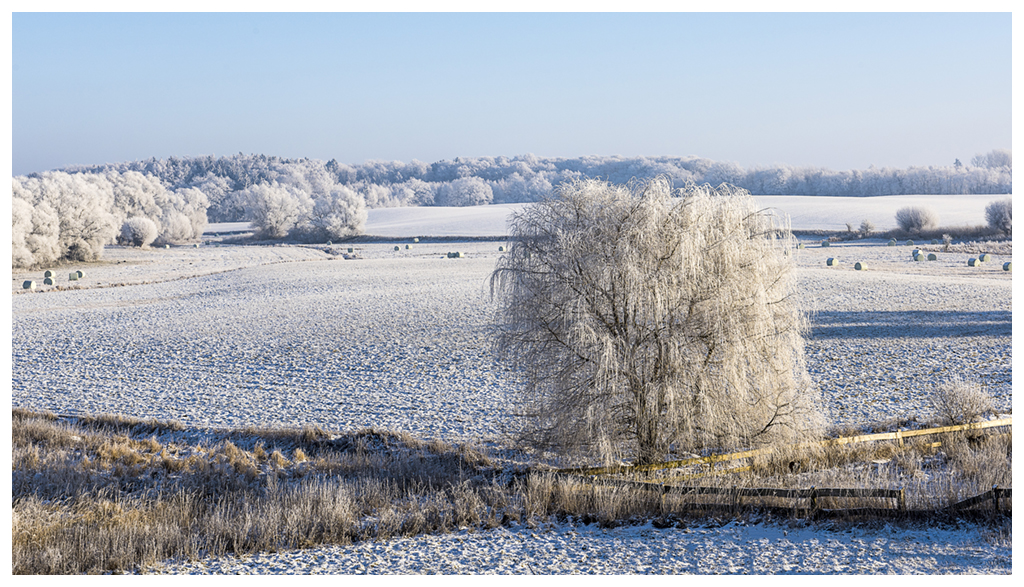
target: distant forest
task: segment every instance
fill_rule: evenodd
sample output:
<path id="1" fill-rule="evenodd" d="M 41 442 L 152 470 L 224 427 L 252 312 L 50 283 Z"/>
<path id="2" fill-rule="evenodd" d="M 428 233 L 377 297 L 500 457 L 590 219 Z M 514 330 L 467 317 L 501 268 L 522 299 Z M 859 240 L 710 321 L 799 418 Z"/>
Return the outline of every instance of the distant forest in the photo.
<path id="1" fill-rule="evenodd" d="M 1011 151 L 997 150 L 975 156 L 967 165 L 957 160 L 951 165 L 901 168 L 871 167 L 866 170 L 836 171 L 818 167 L 773 166 L 744 169 L 735 164 L 696 157 L 610 157 L 550 158 L 534 156 L 458 158 L 431 163 L 390 161 L 370 161 L 357 165 L 311 159 L 290 159 L 264 155 L 177 157 L 92 166 L 80 166 L 63 169 L 69 173 L 98 173 L 135 171 L 157 177 L 171 190 L 189 187 L 201 189 L 209 199 L 208 219 L 212 222 L 247 220 L 242 199 L 231 196 L 257 185 L 287 186 L 312 196 L 329 192 L 337 184 L 360 194 L 368 208 L 407 206 L 463 206 L 536 201 L 560 183 L 584 177 L 604 179 L 616 184 L 665 174 L 677 188 L 690 183 L 718 185 L 726 182 L 758 195 L 869 196 L 919 194 L 1011 194 Z"/>
<path id="2" fill-rule="evenodd" d="M 335 240 L 363 233 L 368 208 L 408 206 L 467 206 L 538 201 L 561 183 L 588 178 L 620 183 L 666 175 L 677 189 L 692 184 L 730 184 L 756 195 L 871 196 L 915 194 L 1011 194 L 1011 151 L 995 150 L 946 167 L 875 168 L 859 171 L 833 171 L 823 168 L 780 166 L 744 169 L 735 164 L 696 157 L 618 157 L 544 158 L 535 156 L 459 158 L 432 163 L 371 161 L 358 165 L 310 159 L 291 159 L 262 155 L 177 157 L 92 166 L 80 166 L 14 177 L 12 195 L 13 267 L 39 266 L 62 259 L 85 260 L 99 257 L 107 243 L 141 246 L 188 243 L 199 240 L 208 222 L 249 221 L 258 239 L 292 239 L 309 242 Z"/>

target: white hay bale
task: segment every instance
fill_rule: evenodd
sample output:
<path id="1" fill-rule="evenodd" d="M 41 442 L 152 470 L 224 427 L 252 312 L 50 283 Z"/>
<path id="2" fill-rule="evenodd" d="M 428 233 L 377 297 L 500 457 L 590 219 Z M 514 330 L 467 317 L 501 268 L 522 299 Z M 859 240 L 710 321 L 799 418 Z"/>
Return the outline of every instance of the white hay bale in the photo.
<path id="1" fill-rule="evenodd" d="M 418 237 L 417 237 L 413 239 L 414 244 L 415 243 L 419 243 L 419 241 Z"/>
<path id="2" fill-rule="evenodd" d="M 77 274 L 79 278 L 83 278 L 84 276 L 84 275 L 83 271 L 79 270 L 75 272 Z"/>
<path id="3" fill-rule="evenodd" d="M 44 273 L 44 278 L 51 278 L 55 277 L 55 275 L 54 271 L 50 270 L 46 270 Z"/>
<path id="4" fill-rule="evenodd" d="M 394 251 L 400 251 L 401 249 L 401 247 L 397 245 L 395 246 L 394 247 Z"/>
<path id="5" fill-rule="evenodd" d="M 980 266 L 980 261 L 979 261 L 975 258 L 970 258 L 966 264 L 970 267 L 975 267 Z"/>
<path id="6" fill-rule="evenodd" d="M 412 248 L 411 245 L 412 244 L 406 244 L 405 247 L 406 250 L 410 250 Z"/>
<path id="7" fill-rule="evenodd" d="M 887 246 L 897 246 L 897 242 L 895 239 L 891 239 L 888 243 Z"/>
<path id="8" fill-rule="evenodd" d="M 331 246 L 333 244 L 332 241 L 328 240 L 326 244 L 329 246 Z"/>
<path id="9" fill-rule="evenodd" d="M 929 253 L 927 257 L 927 260 L 930 261 L 936 261 L 937 259 L 937 255 L 933 253 Z"/>
<path id="10" fill-rule="evenodd" d="M 828 247 L 830 246 L 830 242 L 827 240 L 822 240 L 821 243 L 821 247 Z"/>
<path id="11" fill-rule="evenodd" d="M 803 243 L 799 243 L 797 247 L 799 249 L 804 249 L 804 245 Z"/>
<path id="12" fill-rule="evenodd" d="M 30 280 L 23 282 L 23 289 L 25 289 L 34 290 L 36 286 L 35 282 L 31 280 Z"/>
<path id="13" fill-rule="evenodd" d="M 69 280 L 72 281 L 76 281 L 80 278 L 79 277 L 77 272 L 73 272 L 69 274 Z"/>
<path id="14" fill-rule="evenodd" d="M 990 255 L 986 253 L 984 253 L 978 256 L 980 257 L 978 258 L 980 262 L 988 262 L 990 259 Z"/>
<path id="15" fill-rule="evenodd" d="M 349 247 L 347 250 L 348 253 L 354 253 L 354 248 Z"/>
<path id="16" fill-rule="evenodd" d="M 936 245 L 940 244 L 940 241 L 937 239 L 932 239 L 931 242 L 932 245 Z"/>
<path id="17" fill-rule="evenodd" d="M 43 281 L 44 285 L 54 285 L 55 283 L 54 279 L 51 277 L 45 277 Z"/>
<path id="18" fill-rule="evenodd" d="M 857 262 L 854 267 L 856 271 L 857 270 L 860 271 L 867 270 L 867 266 L 866 263 L 862 262 Z"/>
<path id="19" fill-rule="evenodd" d="M 1003 270 L 1008 272 L 1012 270 L 1012 266 L 1011 262 L 1005 262 L 1003 265 Z"/>
<path id="20" fill-rule="evenodd" d="M 169 244 L 165 244 L 165 249 L 170 249 L 170 245 Z"/>
<path id="21" fill-rule="evenodd" d="M 498 249 L 499 252 L 504 252 L 505 250 L 504 246 L 499 246 Z"/>
<path id="22" fill-rule="evenodd" d="M 838 264 L 838 260 L 834 258 L 828 258 L 826 261 L 827 266 L 835 266 Z"/>
<path id="23" fill-rule="evenodd" d="M 919 262 L 927 260 L 927 258 L 925 255 L 918 253 L 914 258 L 915 261 Z"/>
<path id="24" fill-rule="evenodd" d="M 912 258 L 916 258 L 922 251 L 919 249 L 914 249 L 911 254 Z"/>
<path id="25" fill-rule="evenodd" d="M 915 244 L 913 240 L 907 240 L 905 244 L 907 245 L 905 246 L 914 246 L 914 244 Z"/>
<path id="26" fill-rule="evenodd" d="M 194 243 L 193 247 L 195 248 L 199 248 L 200 246 L 200 244 L 198 243 Z"/>

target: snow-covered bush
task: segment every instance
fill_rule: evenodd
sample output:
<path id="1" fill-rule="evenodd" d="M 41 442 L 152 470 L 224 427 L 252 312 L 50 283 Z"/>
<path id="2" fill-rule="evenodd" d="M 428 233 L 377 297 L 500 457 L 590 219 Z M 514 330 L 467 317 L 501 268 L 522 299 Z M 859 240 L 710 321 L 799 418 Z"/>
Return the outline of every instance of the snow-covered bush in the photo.
<path id="1" fill-rule="evenodd" d="M 288 235 L 313 206 L 312 200 L 308 195 L 293 187 L 274 184 L 256 185 L 235 194 L 236 200 L 245 212 L 245 216 L 254 226 L 258 237 L 272 239 L 281 239 Z"/>
<path id="2" fill-rule="evenodd" d="M 48 203 L 42 202 L 34 206 L 24 198 L 16 195 L 13 199 L 12 218 L 12 267 L 26 268 L 56 262 L 60 257 L 59 231 L 60 223 L 56 213 Z"/>
<path id="3" fill-rule="evenodd" d="M 912 233 L 917 233 L 937 228 L 938 224 L 938 216 L 934 211 L 929 208 L 916 206 L 909 206 L 898 209 L 895 215 L 895 219 L 899 228 L 905 232 Z"/>
<path id="4" fill-rule="evenodd" d="M 363 197 L 354 191 L 344 186 L 337 186 L 327 194 L 320 196 L 316 199 L 312 209 L 305 218 L 299 229 L 308 237 L 319 240 L 339 239 L 348 236 L 359 234 L 363 231 L 367 217 L 367 212 Z"/>
<path id="5" fill-rule="evenodd" d="M 936 416 L 945 424 L 954 425 L 966 424 L 977 421 L 983 416 L 993 411 L 992 400 L 984 391 L 981 385 L 974 381 L 969 381 L 954 375 L 950 380 L 937 386 L 929 399 Z"/>
<path id="6" fill-rule="evenodd" d="M 120 240 L 123 244 L 140 247 L 147 247 L 158 237 L 158 229 L 155 223 L 148 218 L 140 216 L 133 216 L 125 221 L 122 225 L 120 235 Z"/>
<path id="7" fill-rule="evenodd" d="M 435 197 L 435 205 L 442 206 L 472 206 L 490 204 L 493 200 L 493 193 L 491 188 L 484 180 L 477 177 L 462 177 L 439 187 Z"/>
<path id="8" fill-rule="evenodd" d="M 509 249 L 500 257 L 490 282 L 498 300 L 498 349 L 511 365 L 524 370 L 523 413 L 528 415 L 523 438 L 538 445 L 617 460 L 630 453 L 641 464 L 661 460 L 670 449 L 685 451 L 742 446 L 796 438 L 819 425 L 816 391 L 805 369 L 802 334 L 805 320 L 792 293 L 792 263 L 784 253 L 793 243 L 787 227 L 759 208 L 749 194 L 724 196 L 709 186 L 691 188 L 685 195 L 673 191 L 666 178 L 623 186 L 590 180 L 561 185 L 552 196 L 511 216 Z"/>
<path id="9" fill-rule="evenodd" d="M 1012 199 L 1008 198 L 1004 200 L 993 201 L 986 207 L 985 212 L 986 220 L 989 227 L 1002 232 L 1007 235 L 1012 234 Z"/>

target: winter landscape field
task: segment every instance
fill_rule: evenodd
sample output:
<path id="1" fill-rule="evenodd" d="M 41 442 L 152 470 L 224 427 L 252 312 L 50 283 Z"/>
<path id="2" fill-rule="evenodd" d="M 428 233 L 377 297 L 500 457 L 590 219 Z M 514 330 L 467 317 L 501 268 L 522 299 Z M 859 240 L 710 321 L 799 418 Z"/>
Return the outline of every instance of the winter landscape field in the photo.
<path id="1" fill-rule="evenodd" d="M 491 342 L 492 303 L 487 280 L 499 255 L 508 212 L 522 204 L 456 208 L 382 208 L 369 210 L 365 238 L 349 243 L 255 245 L 235 240 L 246 225 L 210 225 L 200 245 L 144 249 L 108 245 L 101 261 L 59 267 L 56 284 L 26 291 L 21 283 L 43 275 L 15 270 L 13 280 L 12 406 L 67 415 L 112 413 L 180 422 L 189 427 L 316 427 L 339 432 L 372 428 L 407 432 L 417 437 L 500 447 L 509 442 L 516 374 L 492 356 Z M 865 427 L 878 422 L 929 417 L 928 393 L 955 374 L 981 382 L 1002 415 L 1012 410 L 1011 273 L 1002 269 L 1011 258 L 1009 245 L 978 251 L 978 245 L 915 244 L 939 259 L 915 263 L 906 244 L 891 246 L 877 238 L 851 238 L 822 247 L 820 237 L 805 236 L 795 254 L 800 302 L 812 321 L 806 348 L 811 377 L 821 390 L 826 413 L 836 426 Z M 1011 573 L 1012 539 L 974 524 L 953 528 L 882 526 L 863 529 L 764 522 L 684 529 L 646 526 L 603 529 L 563 524 L 535 527 L 519 526 L 197 561 L 170 561 L 149 571 L 168 573 Z M 791 215 L 794 230 L 843 230 L 868 218 L 880 231 L 892 228 L 895 209 L 925 201 L 950 225 L 982 225 L 989 196 L 899 196 L 868 198 L 761 196 L 758 201 Z M 992 258 L 976 268 L 966 262 L 984 251 Z M 68 273 L 78 270 L 84 275 L 72 283 Z"/>

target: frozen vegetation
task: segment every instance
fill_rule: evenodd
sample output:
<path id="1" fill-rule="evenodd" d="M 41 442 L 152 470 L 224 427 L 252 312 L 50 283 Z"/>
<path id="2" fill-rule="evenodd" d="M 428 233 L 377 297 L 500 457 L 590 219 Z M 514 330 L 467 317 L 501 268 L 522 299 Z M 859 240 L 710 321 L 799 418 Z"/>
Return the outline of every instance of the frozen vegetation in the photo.
<path id="1" fill-rule="evenodd" d="M 492 310 L 487 284 L 501 241 L 413 243 L 411 238 L 399 242 L 320 245 L 236 246 L 212 242 L 199 247 L 141 248 L 107 245 L 102 261 L 60 266 L 57 285 L 22 291 L 23 280 L 41 280 L 43 270 L 13 273 L 12 405 L 67 414 L 113 413 L 178 421 L 195 426 L 318 426 L 340 431 L 371 427 L 406 431 L 420 437 L 502 443 L 511 420 L 507 399 L 519 383 L 490 353 Z M 821 389 L 826 413 L 836 425 L 863 426 L 890 419 L 928 415 L 927 398 L 933 388 L 956 374 L 983 383 L 999 411 L 1011 410 L 1011 277 L 1001 266 L 1011 258 L 1004 250 L 979 267 L 967 267 L 968 253 L 942 252 L 942 245 L 925 245 L 939 260 L 921 263 L 910 259 L 910 247 L 866 239 L 823 247 L 816 240 L 795 251 L 800 305 L 812 314 L 806 351 L 811 377 Z M 163 572 L 238 573 L 534 572 L 853 573 L 1009 573 L 1011 541 L 974 528 L 963 530 L 885 528 L 847 532 L 765 524 L 663 531 L 647 527 L 606 530 L 561 525 L 432 536 L 168 566 Z M 488 236 L 507 211 L 497 210 L 493 216 L 448 213 L 449 226 L 435 230 L 426 210 L 404 209 L 395 216 L 369 214 L 366 234 Z M 893 214 L 868 208 L 842 213 L 843 220 L 858 223 L 866 216 L 881 224 Z M 992 197 L 970 197 L 979 219 Z M 67 273 L 82 268 L 84 278 L 72 284 Z M 867 263 L 868 271 L 853 270 L 857 261 Z M 457 250 L 465 256 L 454 260 L 445 254 Z"/>

